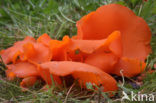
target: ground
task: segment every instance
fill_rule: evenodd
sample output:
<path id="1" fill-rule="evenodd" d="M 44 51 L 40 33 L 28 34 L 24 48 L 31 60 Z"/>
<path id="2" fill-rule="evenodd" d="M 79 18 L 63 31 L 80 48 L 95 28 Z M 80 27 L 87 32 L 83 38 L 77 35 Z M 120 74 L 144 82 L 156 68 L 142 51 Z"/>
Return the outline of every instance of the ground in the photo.
<path id="1" fill-rule="evenodd" d="M 76 21 L 80 19 L 84 15 L 90 12 L 95 10 L 102 5 L 105 5 L 111 3 L 116 3 L 121 4 L 128 7 L 134 11 L 137 15 L 143 17 L 150 27 L 152 33 L 152 37 L 151 44 L 153 52 L 149 55 L 146 61 L 147 63 L 146 72 L 150 68 L 154 70 L 154 63 L 156 63 L 156 0 L 0 0 L 0 49 L 4 49 L 11 46 L 15 41 L 23 39 L 26 35 L 32 36 L 36 38 L 40 35 L 44 33 L 48 33 L 52 37 L 56 39 L 61 39 L 65 34 L 71 36 L 76 34 Z M 107 101 L 116 103 L 120 102 L 122 95 L 123 90 L 129 94 L 131 90 L 137 93 L 137 92 L 141 91 L 141 93 L 148 93 L 148 94 L 156 92 L 156 72 L 152 73 L 153 74 L 147 73 L 143 73 L 136 77 L 132 78 L 128 78 L 116 77 L 118 79 L 118 83 L 119 89 L 114 97 L 109 97 L 106 93 L 102 93 L 99 88 L 96 92 L 95 90 L 89 91 L 89 92 L 77 86 L 77 83 L 74 83 L 74 86 L 66 87 L 61 88 L 53 87 L 47 91 L 40 91 L 42 84 L 41 82 L 38 83 L 27 92 L 22 92 L 19 86 L 19 80 L 11 81 L 6 80 L 5 71 L 4 65 L 1 62 L 0 67 L 0 102 L 5 103 L 27 103 L 31 102 L 36 103 L 63 103 L 61 102 L 68 103 L 94 103 L 98 102 L 103 101 L 103 103 Z M 93 88 L 89 83 L 87 88 Z M 144 80 L 140 79 L 140 77 L 144 77 Z M 140 82 L 136 82 L 139 78 Z M 129 103 L 127 100 L 125 103 Z"/>

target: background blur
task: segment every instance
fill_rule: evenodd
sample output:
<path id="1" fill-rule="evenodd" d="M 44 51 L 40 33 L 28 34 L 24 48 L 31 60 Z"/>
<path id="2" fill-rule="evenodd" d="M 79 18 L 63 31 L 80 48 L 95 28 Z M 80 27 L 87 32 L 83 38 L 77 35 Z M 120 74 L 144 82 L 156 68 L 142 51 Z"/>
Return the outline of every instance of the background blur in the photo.
<path id="1" fill-rule="evenodd" d="M 76 33 L 76 21 L 80 19 L 83 15 L 85 15 L 90 12 L 96 10 L 99 6 L 111 3 L 116 3 L 121 4 L 128 7 L 133 10 L 136 14 L 137 15 L 143 17 L 151 28 L 152 34 L 156 34 L 156 0 L 0 0 L 0 49 L 5 48 L 9 46 L 14 42 L 19 39 L 23 38 L 27 35 L 35 37 L 37 37 L 43 33 L 47 33 L 53 38 L 59 39 L 65 35 L 75 35 Z"/>

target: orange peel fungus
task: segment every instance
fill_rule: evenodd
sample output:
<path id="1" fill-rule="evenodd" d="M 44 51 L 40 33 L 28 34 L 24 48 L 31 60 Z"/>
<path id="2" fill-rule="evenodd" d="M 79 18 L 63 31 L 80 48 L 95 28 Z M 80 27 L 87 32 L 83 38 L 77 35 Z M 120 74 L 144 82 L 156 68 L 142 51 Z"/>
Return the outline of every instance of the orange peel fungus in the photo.
<path id="1" fill-rule="evenodd" d="M 77 34 L 71 38 L 68 36 L 64 36 L 62 40 L 51 39 L 49 35 L 45 33 L 36 40 L 32 37 L 27 36 L 24 40 L 14 43 L 14 45 L 4 50 L 0 51 L 0 54 L 3 60 L 7 67 L 6 74 L 8 79 L 12 80 L 16 78 L 21 78 L 22 80 L 20 84 L 21 88 L 27 88 L 34 85 L 38 79 L 45 81 L 45 85 L 53 86 L 55 82 L 55 85 L 62 85 L 62 78 L 70 75 L 76 80 L 78 80 L 79 85 L 84 88 L 86 88 L 86 83 L 90 82 L 94 85 L 100 86 L 104 87 L 103 91 L 106 92 L 111 91 L 115 91 L 118 89 L 117 85 L 117 81 L 110 74 L 115 74 L 121 77 L 121 69 L 124 76 L 129 77 L 133 77 L 144 71 L 146 65 L 145 60 L 151 51 L 150 44 L 151 37 L 151 33 L 149 28 L 145 21 L 141 18 L 137 16 L 128 8 L 118 4 L 108 4 L 100 7 L 96 10 L 81 18 L 76 24 L 77 28 Z"/>

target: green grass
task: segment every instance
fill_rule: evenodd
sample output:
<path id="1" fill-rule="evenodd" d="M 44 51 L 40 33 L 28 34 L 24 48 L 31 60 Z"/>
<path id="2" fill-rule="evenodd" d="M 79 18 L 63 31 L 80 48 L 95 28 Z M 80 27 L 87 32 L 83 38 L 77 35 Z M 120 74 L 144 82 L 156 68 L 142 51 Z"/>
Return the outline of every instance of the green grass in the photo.
<path id="1" fill-rule="evenodd" d="M 140 16 L 146 20 L 151 29 L 152 33 L 152 39 L 151 44 L 153 52 L 149 56 L 147 60 L 148 66 L 154 69 L 153 66 L 156 61 L 156 4 L 156 0 L 148 0 L 148 2 L 143 2 L 143 0 L 0 0 L 0 49 L 4 49 L 11 46 L 15 41 L 23 39 L 26 35 L 32 36 L 36 38 L 40 35 L 44 33 L 48 33 L 51 37 L 57 39 L 61 39 L 65 35 L 71 36 L 76 34 L 76 21 L 80 19 L 83 16 L 90 12 L 95 10 L 102 5 L 112 3 L 116 3 L 124 5 L 128 7 L 134 11 L 136 15 Z M 26 103 L 30 102 L 39 103 L 60 103 L 64 102 L 73 103 L 88 103 L 92 102 L 94 103 L 100 100 L 102 101 L 118 102 L 120 103 L 121 95 L 122 90 L 128 91 L 132 90 L 137 92 L 139 91 L 143 91 L 143 93 L 150 93 L 156 91 L 156 73 L 150 74 L 144 79 L 143 84 L 140 89 L 134 89 L 128 82 L 132 80 L 125 80 L 125 85 L 122 87 L 120 83 L 120 88 L 118 92 L 118 96 L 115 98 L 109 98 L 106 94 L 99 91 L 94 90 L 89 92 L 77 86 L 77 84 L 73 87 L 67 96 L 70 87 L 68 88 L 63 87 L 62 89 L 54 87 L 45 92 L 38 90 L 38 86 L 32 87 L 29 91 L 23 93 L 19 87 L 19 80 L 11 82 L 6 80 L 5 73 L 3 69 L 5 69 L 3 64 L 0 64 L 0 102 L 15 102 Z M 136 78 L 132 78 L 133 81 Z"/>

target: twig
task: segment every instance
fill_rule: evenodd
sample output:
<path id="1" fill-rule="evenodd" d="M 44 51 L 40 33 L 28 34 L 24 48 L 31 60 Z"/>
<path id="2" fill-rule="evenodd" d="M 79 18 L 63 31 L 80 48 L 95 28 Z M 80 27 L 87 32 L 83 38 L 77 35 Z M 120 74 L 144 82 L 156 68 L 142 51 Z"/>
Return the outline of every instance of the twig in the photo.
<path id="1" fill-rule="evenodd" d="M 7 100 L 5 99 L 0 97 L 0 100 L 5 101 Z"/>
<path id="2" fill-rule="evenodd" d="M 91 94 L 93 95 L 88 95 L 79 97 L 75 97 L 75 99 L 82 99 L 90 97 L 92 97 L 96 94 Z"/>
<path id="3" fill-rule="evenodd" d="M 61 33 L 62 29 L 64 26 L 66 22 L 63 22 L 60 27 L 55 37 L 55 39 L 59 38 L 57 37 L 61 35 L 58 35 Z"/>
<path id="4" fill-rule="evenodd" d="M 0 66 L 0 68 L 3 70 L 1 71 L 5 71 L 5 68 L 2 66 Z"/>
<path id="5" fill-rule="evenodd" d="M 67 103 L 67 101 L 69 94 L 74 86 L 75 84 L 74 82 L 68 91 L 67 93 L 67 97 L 66 95 L 65 99 L 64 103 Z"/>
<path id="6" fill-rule="evenodd" d="M 124 75 L 123 74 L 123 70 L 124 69 L 120 70 L 120 75 L 121 73 L 123 83 L 122 84 L 122 88 L 124 86 L 125 82 Z"/>
<path id="7" fill-rule="evenodd" d="M 12 86 L 17 88 L 20 89 L 22 88 L 18 86 L 8 82 L 1 80 L 0 79 L 0 83 L 5 83 Z M 37 94 L 29 90 L 26 90 L 29 92 L 35 95 Z"/>
<path id="8" fill-rule="evenodd" d="M 3 65 L 6 66 L 1 56 L 0 55 L 0 59 Z"/>
<path id="9" fill-rule="evenodd" d="M 98 93 L 98 103 L 100 103 L 101 99 L 101 88 L 99 86 Z"/>
<path id="10" fill-rule="evenodd" d="M 1 56 L 0 56 L 0 60 L 1 60 L 3 66 L 0 66 L 0 68 L 4 71 L 5 71 L 6 66 Z M 4 67 L 3 67 L 4 66 Z"/>
<path id="11" fill-rule="evenodd" d="M 15 97 L 11 91 L 9 91 L 10 94 L 16 103 L 18 103 L 17 99 Z"/>
<path id="12" fill-rule="evenodd" d="M 139 17 L 141 14 L 141 10 L 142 12 L 143 5 L 141 3 L 138 15 Z"/>
<path id="13" fill-rule="evenodd" d="M 58 9 L 62 16 L 68 21 L 72 23 L 76 23 L 76 22 L 66 17 L 62 12 L 60 8 Z"/>
<path id="14" fill-rule="evenodd" d="M 135 83 L 138 82 L 128 77 L 125 77 Z"/>

